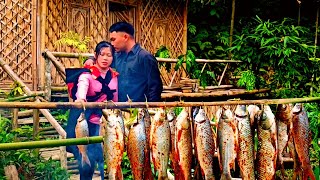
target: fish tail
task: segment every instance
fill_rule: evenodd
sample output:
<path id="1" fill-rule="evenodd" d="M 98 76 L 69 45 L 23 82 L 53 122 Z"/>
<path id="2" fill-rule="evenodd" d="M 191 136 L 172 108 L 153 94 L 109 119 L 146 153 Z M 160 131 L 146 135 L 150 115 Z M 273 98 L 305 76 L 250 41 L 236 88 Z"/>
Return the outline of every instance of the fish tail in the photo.
<path id="1" fill-rule="evenodd" d="M 160 171 L 159 170 L 158 179 L 159 180 L 168 180 L 167 171 L 164 172 Z"/>
<path id="2" fill-rule="evenodd" d="M 89 159 L 87 155 L 88 154 L 82 154 L 82 165 L 83 167 L 85 163 L 89 165 L 90 167 L 91 165 L 90 160 Z"/>
<path id="3" fill-rule="evenodd" d="M 232 180 L 232 178 L 230 174 L 228 173 L 226 174 L 221 174 L 220 180 Z"/>
<path id="4" fill-rule="evenodd" d="M 303 170 L 303 176 L 302 174 L 303 178 L 301 179 L 305 180 L 309 180 L 308 179 L 309 176 L 311 180 L 316 180 L 315 176 L 312 170 L 311 166 L 309 166 L 309 167 Z"/>
<path id="5" fill-rule="evenodd" d="M 119 166 L 117 169 L 116 174 L 116 178 L 119 180 L 123 180 L 123 176 L 121 167 Z"/>

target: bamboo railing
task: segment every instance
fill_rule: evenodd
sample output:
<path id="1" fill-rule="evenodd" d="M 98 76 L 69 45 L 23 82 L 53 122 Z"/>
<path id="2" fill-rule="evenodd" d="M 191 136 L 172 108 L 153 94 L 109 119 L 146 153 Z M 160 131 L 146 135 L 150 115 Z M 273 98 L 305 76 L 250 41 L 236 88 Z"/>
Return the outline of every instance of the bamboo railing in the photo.
<path id="1" fill-rule="evenodd" d="M 51 85 L 51 63 L 52 63 L 59 73 L 64 81 L 66 80 L 65 68 L 62 63 L 59 62 L 56 57 L 63 58 L 70 58 L 89 57 L 94 55 L 91 53 L 77 53 L 55 52 L 50 52 L 48 49 L 44 50 L 42 54 L 45 59 L 45 85 L 44 89 L 45 93 L 45 99 L 50 102 L 52 88 Z M 172 93 L 167 93 L 161 97 L 164 98 L 185 97 L 211 97 L 220 96 L 224 94 L 220 92 L 215 93 L 203 94 L 195 94 L 191 93 L 187 94 L 176 93 L 170 94 Z M 196 59 L 195 61 L 198 63 L 239 63 L 243 62 L 239 60 L 228 60 L 216 59 L 212 60 L 204 59 Z M 177 63 L 179 59 L 167 58 L 157 58 L 158 62 Z M 261 93 L 259 89 L 257 92 L 251 91 L 246 94 L 250 94 Z M 239 95 L 235 93 L 237 92 L 231 92 L 231 94 L 235 95 Z M 244 91 L 239 92 L 243 94 Z M 265 92 L 265 90 L 261 90 L 263 92 Z M 229 92 L 226 94 L 230 94 Z M 171 82 L 173 79 L 172 77 Z"/>
<path id="2" fill-rule="evenodd" d="M 33 95 L 32 94 L 32 92 L 25 84 L 12 70 L 5 62 L 1 57 L 0 59 L 0 66 L 4 69 L 2 70 L 6 71 L 11 78 L 19 83 L 20 83 L 21 86 L 24 92 L 29 96 Z M 47 119 L 50 123 L 57 131 L 62 137 L 66 137 L 66 133 L 65 131 L 55 119 L 46 108 L 42 107 L 44 108 L 36 108 L 41 110 L 40 111 Z M 36 99 L 36 101 L 31 103 L 38 103 L 41 101 L 38 99 Z M 18 102 L 14 102 L 12 103 L 16 103 Z"/>

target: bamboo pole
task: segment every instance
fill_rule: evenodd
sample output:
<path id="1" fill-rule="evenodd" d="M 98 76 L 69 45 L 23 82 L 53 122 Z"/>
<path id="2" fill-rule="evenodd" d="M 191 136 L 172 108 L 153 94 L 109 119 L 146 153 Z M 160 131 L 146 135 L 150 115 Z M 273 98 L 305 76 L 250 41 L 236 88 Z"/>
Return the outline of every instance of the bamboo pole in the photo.
<path id="1" fill-rule="evenodd" d="M 39 133 L 39 121 L 40 123 L 39 111 L 38 109 L 34 109 L 33 112 L 33 138 L 35 141 Z"/>
<path id="2" fill-rule="evenodd" d="M 32 10 L 31 15 L 32 19 L 31 28 L 32 34 L 31 32 L 32 38 L 32 44 L 31 42 L 32 50 L 32 75 L 33 73 L 32 82 L 32 88 L 33 90 L 37 90 L 37 54 L 37 0 L 32 0 Z"/>
<path id="3" fill-rule="evenodd" d="M 50 51 L 46 49 L 43 53 L 43 56 L 48 57 L 56 68 L 59 74 L 60 74 L 64 81 L 66 81 L 65 67 L 64 67 L 62 63 L 59 62 L 56 58 Z"/>
<path id="4" fill-rule="evenodd" d="M 19 125 L 18 124 L 18 115 L 19 109 L 18 108 L 14 108 L 12 111 L 12 128 L 13 130 L 17 129 Z"/>
<path id="5" fill-rule="evenodd" d="M 52 82 L 51 73 L 51 65 L 50 61 L 46 56 L 45 59 L 45 78 L 44 76 L 45 81 L 44 88 L 45 94 L 45 98 L 47 101 L 51 101 L 51 80 Z"/>
<path id="6" fill-rule="evenodd" d="M 188 6 L 188 0 L 186 0 L 185 3 L 185 7 L 183 9 L 183 31 L 182 48 L 182 52 L 180 53 L 185 54 L 187 54 L 187 29 L 188 31 L 187 27 L 187 23 L 189 22 L 187 22 Z M 180 76 L 185 77 L 187 76 L 187 71 L 186 71 L 182 71 L 182 75 Z M 183 63 L 182 67 L 186 68 L 186 63 Z"/>
<path id="7" fill-rule="evenodd" d="M 42 148 L 55 147 L 73 145 L 86 145 L 96 143 L 101 143 L 103 140 L 103 136 L 94 136 L 94 137 L 74 138 L 67 139 L 51 140 L 33 141 L 29 142 L 25 142 L 5 143 L 1 143 L 0 146 L 0 151 L 16 150 L 21 149 L 27 149 Z"/>
<path id="8" fill-rule="evenodd" d="M 40 19 L 41 33 L 39 38 L 40 40 L 41 46 L 40 44 L 40 49 L 43 50 L 45 49 L 45 44 L 46 36 L 45 31 L 46 33 L 46 22 L 47 4 L 47 0 L 42 0 L 41 9 L 41 15 Z M 45 64 L 44 59 L 42 56 L 40 63 L 40 69 L 41 81 L 40 85 L 42 89 L 43 90 L 44 90 L 45 78 L 44 80 L 45 74 Z"/>
<path id="9" fill-rule="evenodd" d="M 162 99 L 179 97 L 180 98 L 184 97 L 185 98 L 198 98 L 203 97 L 201 98 L 216 97 L 221 97 L 225 96 L 225 97 L 229 96 L 244 95 L 250 95 L 260 93 L 266 93 L 270 91 L 270 89 L 266 89 L 254 90 L 248 91 L 244 89 L 240 89 L 234 90 L 236 89 L 231 89 L 229 90 L 223 90 L 215 91 L 207 93 L 203 92 L 197 93 L 186 93 L 180 92 L 166 93 L 162 93 L 161 96 Z"/>
<path id="10" fill-rule="evenodd" d="M 82 109 L 84 104 L 85 108 L 113 109 L 136 108 L 144 108 L 149 107 L 147 108 L 168 107 L 179 107 L 202 106 L 212 106 L 233 105 L 237 105 L 241 104 L 245 105 L 256 104 L 277 104 L 300 103 L 305 103 L 318 102 L 320 101 L 320 97 L 309 97 L 305 98 L 299 98 L 277 99 L 272 99 L 250 100 L 231 100 L 227 101 L 205 102 L 177 102 L 179 101 L 173 102 L 114 102 L 86 102 L 83 104 L 79 102 L 0 102 L 0 108 L 25 108 L 40 109 L 44 108 L 49 109 L 64 109 L 75 108 Z"/>
<path id="11" fill-rule="evenodd" d="M 31 95 L 32 93 L 32 92 L 22 81 L 12 70 L 3 60 L 4 59 L 0 58 L 0 65 L 3 69 L 3 70 L 7 72 L 10 77 L 21 84 L 23 90 L 27 95 Z M 65 131 L 60 125 L 54 118 L 47 109 L 39 108 L 41 113 L 43 114 L 53 127 L 57 130 L 60 135 L 64 137 L 66 136 L 66 132 Z M 38 99 L 34 102 L 31 103 L 36 103 L 41 101 Z M 13 103 L 17 103 L 19 102 L 15 102 Z M 6 103 L 8 102 L 3 102 Z"/>
<path id="12" fill-rule="evenodd" d="M 40 123 L 39 111 L 38 109 L 34 109 L 33 112 L 33 140 L 36 140 L 38 136 L 39 132 L 39 121 Z M 39 154 L 39 149 L 35 149 L 37 150 L 35 151 L 38 156 Z"/>
<path id="13" fill-rule="evenodd" d="M 49 52 L 55 57 L 72 58 L 79 58 L 80 56 L 82 57 L 86 57 L 93 56 L 93 54 L 91 53 L 75 53 L 57 52 Z M 232 60 L 214 59 L 196 59 L 194 60 L 198 63 L 242 63 L 242 61 L 240 60 Z M 157 61 L 160 62 L 165 62 L 174 63 L 178 62 L 178 59 L 172 58 L 164 58 L 156 57 Z"/>
<path id="14" fill-rule="evenodd" d="M 32 94 L 28 96 L 22 96 L 11 98 L 0 100 L 0 102 L 9 102 L 18 101 L 30 98 L 36 97 L 38 95 L 34 94 Z"/>
<path id="15" fill-rule="evenodd" d="M 229 47 L 233 46 L 232 45 L 233 36 L 234 26 L 235 9 L 235 1 L 237 0 L 232 0 L 232 7 L 231 22 L 230 30 L 229 43 Z M 227 63 L 224 69 L 218 84 L 218 86 L 222 84 L 221 83 L 225 74 L 226 71 L 229 65 L 229 63 Z M 231 59 L 232 54 L 230 50 L 228 54 L 228 59 Z"/>
<path id="16" fill-rule="evenodd" d="M 60 146 L 60 163 L 62 168 L 67 169 L 67 155 L 66 146 Z M 65 137 L 59 136 L 59 139 L 65 139 Z"/>

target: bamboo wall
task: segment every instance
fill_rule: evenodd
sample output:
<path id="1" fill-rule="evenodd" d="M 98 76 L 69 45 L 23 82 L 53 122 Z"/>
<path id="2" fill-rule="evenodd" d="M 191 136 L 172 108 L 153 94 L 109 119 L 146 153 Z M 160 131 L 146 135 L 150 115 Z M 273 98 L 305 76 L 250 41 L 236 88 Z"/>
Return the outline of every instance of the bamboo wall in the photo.
<path id="1" fill-rule="evenodd" d="M 92 52 L 96 44 L 102 40 L 108 40 L 108 29 L 113 22 L 124 21 L 132 23 L 136 30 L 136 40 L 145 48 L 154 54 L 160 46 L 164 45 L 168 47 L 171 53 L 171 57 L 175 58 L 184 52 L 183 43 L 183 37 L 187 35 L 183 31 L 184 25 L 183 12 L 185 5 L 185 1 L 178 0 L 174 1 L 162 0 L 130 0 L 128 1 L 118 0 L 25 0 L 8 0 L 4 1 L 0 1 L 0 57 L 4 59 L 18 76 L 33 89 L 42 89 L 44 82 L 44 61 L 40 54 L 45 49 L 52 51 L 72 52 L 71 48 L 61 47 L 57 47 L 53 44 L 60 38 L 60 32 L 66 32 L 70 30 L 75 31 L 83 37 L 87 36 L 91 37 L 91 41 L 89 45 L 89 52 Z M 52 68 L 52 86 L 61 86 L 65 84 L 54 68 Z M 5 85 L 11 85 L 12 81 L 0 67 L 0 89 Z M 163 82 L 167 85 L 174 71 L 167 72 L 164 68 L 161 68 Z M 79 62 L 73 59 L 65 59 L 58 59 L 67 67 L 78 66 Z M 179 78 L 182 73 L 178 72 L 176 77 Z"/>
<path id="2" fill-rule="evenodd" d="M 32 1 L 28 0 L 1 0 L 0 3 L 0 57 L 4 59 L 6 63 L 10 65 L 13 70 L 27 85 L 32 86 L 32 82 L 36 76 L 35 71 L 33 71 L 35 66 L 32 65 L 32 36 L 35 35 L 32 31 Z M 0 88 L 6 88 L 13 82 L 4 71 L 0 67 Z"/>

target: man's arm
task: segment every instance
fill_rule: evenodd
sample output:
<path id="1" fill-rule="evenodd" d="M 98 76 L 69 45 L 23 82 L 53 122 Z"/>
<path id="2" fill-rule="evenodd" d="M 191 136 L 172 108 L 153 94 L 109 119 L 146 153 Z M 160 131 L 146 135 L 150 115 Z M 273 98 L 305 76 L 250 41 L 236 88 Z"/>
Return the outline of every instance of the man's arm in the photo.
<path id="1" fill-rule="evenodd" d="M 147 54 L 144 61 L 145 61 L 147 66 L 145 67 L 147 72 L 148 78 L 148 90 L 147 95 L 146 93 L 149 102 L 157 102 L 161 101 L 161 95 L 163 88 L 162 79 L 161 81 L 160 72 L 158 66 L 157 60 L 156 59 L 153 55 L 149 54 Z"/>

